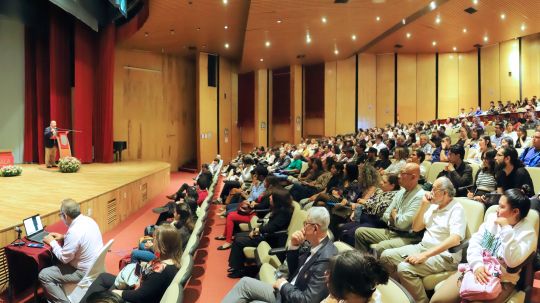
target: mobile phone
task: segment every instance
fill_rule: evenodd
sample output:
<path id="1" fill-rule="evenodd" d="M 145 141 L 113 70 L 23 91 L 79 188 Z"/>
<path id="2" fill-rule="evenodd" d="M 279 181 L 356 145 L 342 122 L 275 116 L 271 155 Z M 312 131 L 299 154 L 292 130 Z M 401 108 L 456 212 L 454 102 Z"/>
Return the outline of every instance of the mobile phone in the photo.
<path id="1" fill-rule="evenodd" d="M 29 243 L 27 246 L 31 248 L 43 248 L 44 246 L 44 244 L 38 243 Z"/>

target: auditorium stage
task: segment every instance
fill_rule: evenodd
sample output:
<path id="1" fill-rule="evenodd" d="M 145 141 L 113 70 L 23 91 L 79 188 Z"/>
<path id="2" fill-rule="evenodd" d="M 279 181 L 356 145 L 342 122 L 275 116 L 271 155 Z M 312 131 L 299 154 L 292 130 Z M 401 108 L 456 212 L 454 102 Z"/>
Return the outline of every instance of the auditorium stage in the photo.
<path id="1" fill-rule="evenodd" d="M 90 214 L 99 225 L 102 232 L 106 232 L 123 221 L 132 213 L 136 211 L 168 186 L 170 181 L 170 163 L 150 161 L 127 161 L 108 164 L 95 163 L 91 164 L 83 164 L 78 173 L 66 174 L 45 169 L 45 165 L 21 165 L 24 171 L 20 177 L 0 177 L 0 248 L 12 242 L 16 237 L 15 226 L 21 226 L 23 219 L 39 213 L 45 225 L 49 225 L 59 221 L 58 213 L 61 201 L 66 198 L 72 198 L 81 204 L 81 209 L 84 215 Z"/>

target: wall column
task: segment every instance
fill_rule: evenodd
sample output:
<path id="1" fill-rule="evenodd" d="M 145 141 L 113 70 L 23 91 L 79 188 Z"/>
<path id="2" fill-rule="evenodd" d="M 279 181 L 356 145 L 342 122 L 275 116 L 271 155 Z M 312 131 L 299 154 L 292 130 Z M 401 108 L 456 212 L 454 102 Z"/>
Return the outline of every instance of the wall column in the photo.
<path id="1" fill-rule="evenodd" d="M 254 146 L 268 146 L 268 115 L 269 102 L 268 97 L 268 69 L 261 69 L 256 71 L 255 72 L 255 142 Z"/>
<path id="2" fill-rule="evenodd" d="M 299 144 L 301 140 L 302 136 L 303 111 L 302 106 L 302 91 L 303 87 L 302 72 L 302 65 L 290 65 L 290 79 L 291 83 L 290 88 L 291 98 L 290 96 L 291 112 L 291 129 L 293 136 L 292 136 L 294 144 Z"/>

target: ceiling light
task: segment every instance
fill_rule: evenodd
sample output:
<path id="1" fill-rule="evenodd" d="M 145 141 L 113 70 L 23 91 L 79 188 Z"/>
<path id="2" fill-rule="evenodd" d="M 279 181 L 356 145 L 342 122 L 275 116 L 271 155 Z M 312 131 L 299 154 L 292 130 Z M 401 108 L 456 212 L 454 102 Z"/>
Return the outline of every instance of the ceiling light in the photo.
<path id="1" fill-rule="evenodd" d="M 144 34 L 145 37 L 148 37 L 149 35 L 148 31 L 147 33 L 146 31 Z"/>
<path id="2" fill-rule="evenodd" d="M 281 22 L 283 21 L 278 19 L 276 22 L 279 24 L 283 23 Z"/>
<path id="3" fill-rule="evenodd" d="M 406 35 L 407 38 L 410 38 L 411 37 L 411 33 L 407 32 Z"/>
<path id="4" fill-rule="evenodd" d="M 228 4 L 228 0 L 222 0 L 223 4 L 226 5 Z"/>
<path id="5" fill-rule="evenodd" d="M 526 29 L 526 28 L 525 24 L 522 24 L 520 28 L 522 32 L 523 31 Z"/>
<path id="6" fill-rule="evenodd" d="M 506 16 L 503 12 L 500 16 L 501 19 L 504 20 L 505 20 Z"/>
<path id="7" fill-rule="evenodd" d="M 271 44 L 270 41 L 266 41 L 265 44 L 266 47 L 270 47 Z"/>
<path id="8" fill-rule="evenodd" d="M 436 46 L 437 44 L 436 40 L 435 42 L 434 40 L 432 43 L 432 46 Z"/>
<path id="9" fill-rule="evenodd" d="M 199 31 L 202 29 L 199 27 L 197 27 L 196 30 Z"/>
<path id="10" fill-rule="evenodd" d="M 471 2 L 475 5 L 479 4 L 478 3 L 478 0 L 474 0 Z"/>
<path id="11" fill-rule="evenodd" d="M 457 47 L 454 46 L 453 49 L 454 53 L 455 52 L 457 51 Z"/>
<path id="12" fill-rule="evenodd" d="M 321 19 L 322 23 L 327 23 L 327 21 L 326 17 L 322 17 Z"/>
<path id="13" fill-rule="evenodd" d="M 406 24 L 406 20 L 404 17 L 402 20 L 402 24 L 406 25 L 404 24 Z"/>
<path id="14" fill-rule="evenodd" d="M 430 5 L 431 10 L 432 10 L 436 9 L 437 5 L 435 1 L 431 1 L 429 7 Z"/>
<path id="15" fill-rule="evenodd" d="M 229 43 L 225 43 L 224 47 L 227 49 L 229 48 Z"/>
<path id="16" fill-rule="evenodd" d="M 338 55 L 339 53 L 338 49 L 335 49 L 334 52 L 335 55 Z"/>
<path id="17" fill-rule="evenodd" d="M 225 25 L 224 28 L 226 30 L 229 28 L 228 25 Z"/>
<path id="18" fill-rule="evenodd" d="M 435 23 L 438 24 L 442 21 L 441 20 L 440 16 L 437 16 L 435 20 Z"/>
<path id="19" fill-rule="evenodd" d="M 483 38 L 484 42 L 487 42 L 488 40 L 488 36 L 484 36 Z"/>
<path id="20" fill-rule="evenodd" d="M 380 21 L 381 19 L 380 15 L 379 17 L 378 15 L 376 18 L 376 21 Z"/>
<path id="21" fill-rule="evenodd" d="M 262 58 L 260 58 L 259 61 L 262 62 L 265 60 Z"/>
<path id="22" fill-rule="evenodd" d="M 357 36 L 353 34 L 351 37 L 353 41 L 355 41 L 357 37 L 355 37 Z"/>
<path id="23" fill-rule="evenodd" d="M 306 43 L 309 43 L 307 44 L 311 43 L 311 38 L 309 33 L 307 33 L 306 36 Z"/>
<path id="24" fill-rule="evenodd" d="M 171 35 L 174 35 L 175 34 L 175 30 L 173 29 L 171 29 L 170 32 Z"/>
<path id="25" fill-rule="evenodd" d="M 467 28 L 463 28 L 462 32 L 463 30 L 463 33 L 467 33 Z"/>

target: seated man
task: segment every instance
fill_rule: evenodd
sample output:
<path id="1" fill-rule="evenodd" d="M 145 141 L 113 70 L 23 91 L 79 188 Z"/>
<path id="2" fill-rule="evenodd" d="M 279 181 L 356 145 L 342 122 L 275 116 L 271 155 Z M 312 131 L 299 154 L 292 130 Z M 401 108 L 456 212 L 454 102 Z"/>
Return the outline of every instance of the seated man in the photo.
<path id="1" fill-rule="evenodd" d="M 447 271 L 455 271 L 462 257 L 462 251 L 450 253 L 448 249 L 459 244 L 465 238 L 466 220 L 464 209 L 458 201 L 454 199 L 456 191 L 450 180 L 445 177 L 440 177 L 434 182 L 432 192 L 426 193 L 412 228 L 416 231 L 425 230 L 421 243 L 385 250 L 381 256 L 381 261 L 392 277 L 400 282 L 409 292 L 418 303 L 425 303 L 429 301 L 423 285 L 422 278 L 432 274 Z"/>
<path id="2" fill-rule="evenodd" d="M 513 147 L 505 147 L 498 150 L 495 158 L 496 166 L 497 192 L 501 194 L 508 189 L 515 188 L 522 189 L 525 184 L 529 186 L 529 192 L 525 193 L 525 194 L 530 197 L 535 194 L 533 182 L 530 175 L 527 170 L 523 167 L 523 163 L 518 159 L 517 152 Z"/>
<path id="3" fill-rule="evenodd" d="M 402 188 L 395 195 L 392 201 L 383 215 L 382 219 L 389 227 L 388 229 L 363 227 L 357 229 L 355 233 L 355 247 L 364 252 L 369 252 L 371 244 L 375 244 L 375 250 L 378 256 L 385 249 L 399 247 L 409 244 L 416 243 L 421 240 L 421 233 L 412 230 L 412 223 L 420 207 L 422 199 L 424 195 L 424 191 L 418 183 L 420 176 L 420 169 L 418 164 L 414 163 L 407 163 L 399 175 L 399 182 Z"/>
<path id="4" fill-rule="evenodd" d="M 461 188 L 461 190 L 457 190 L 456 197 L 467 197 L 467 190 L 465 187 L 473 185 L 472 167 L 467 163 L 463 161 L 465 153 L 464 147 L 456 144 L 450 147 L 450 150 L 448 156 L 448 165 L 438 174 L 437 178 L 444 176 L 450 179 L 453 185 L 456 189 Z"/>
<path id="5" fill-rule="evenodd" d="M 62 201 L 60 211 L 60 217 L 64 223 L 68 226 L 68 230 L 66 234 L 51 233 L 44 238 L 43 242 L 51 246 L 53 254 L 59 262 L 55 262 L 55 265 L 42 269 L 39 274 L 39 280 L 43 287 L 46 296 L 49 302 L 70 302 L 63 290 L 62 284 L 67 283 L 78 283 L 90 269 L 97 257 L 103 245 L 101 233 L 97 224 L 92 218 L 82 215 L 80 209 L 80 205 L 75 201 L 71 199 L 66 199 Z M 63 246 L 59 246 L 58 240 L 63 240 Z"/>
<path id="6" fill-rule="evenodd" d="M 286 179 L 290 175 L 294 175 L 299 174 L 302 168 L 302 153 L 298 152 L 295 152 L 294 155 L 293 159 L 290 163 L 285 169 L 276 171 L 275 175 L 279 178 L 282 179 Z"/>
<path id="7" fill-rule="evenodd" d="M 276 281 L 273 286 L 252 278 L 243 277 L 224 298 L 221 303 L 232 303 L 258 301 L 269 302 L 287 302 L 291 303 L 300 302 L 319 302 L 328 295 L 325 273 L 328 268 L 330 258 L 337 254 L 337 249 L 327 236 L 330 216 L 325 207 L 314 207 L 309 210 L 303 228 L 291 235 L 291 243 L 287 253 L 287 262 L 290 275 L 287 279 L 281 278 Z"/>
<path id="8" fill-rule="evenodd" d="M 530 147 L 525 148 L 519 158 L 523 163 L 526 167 L 536 167 L 540 166 L 540 131 L 535 131 L 535 133 L 532 142 L 532 146 Z"/>

